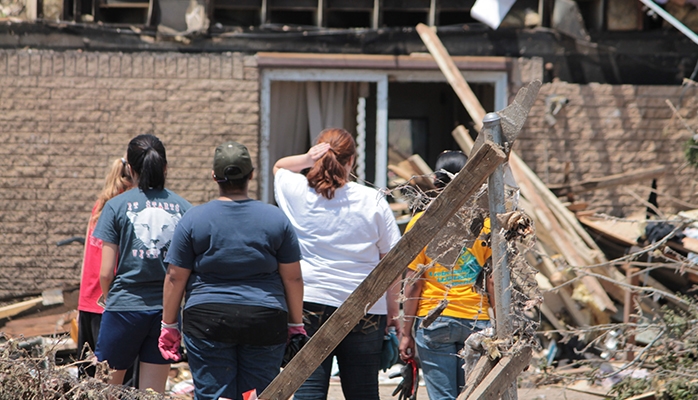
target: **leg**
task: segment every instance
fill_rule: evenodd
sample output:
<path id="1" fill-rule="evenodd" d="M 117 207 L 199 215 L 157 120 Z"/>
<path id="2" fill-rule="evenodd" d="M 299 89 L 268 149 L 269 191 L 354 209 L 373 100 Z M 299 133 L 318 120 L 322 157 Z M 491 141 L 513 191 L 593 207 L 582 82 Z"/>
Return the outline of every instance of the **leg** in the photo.
<path id="1" fill-rule="evenodd" d="M 452 318 L 444 317 L 439 317 L 427 328 L 416 328 L 415 343 L 418 357 L 419 357 L 428 394 L 429 400 L 452 400 L 458 397 L 458 358 L 455 354 L 457 350 L 452 329 L 454 329 Z M 421 322 L 421 317 L 417 323 Z"/>
<path id="2" fill-rule="evenodd" d="M 160 393 L 164 393 L 170 367 L 170 361 L 163 358 L 158 348 L 158 343 L 160 332 L 160 322 L 162 319 L 162 313 L 160 309 L 157 311 L 146 311 L 140 312 L 141 324 L 142 330 L 147 332 L 142 342 L 138 355 L 139 364 L 138 365 L 138 389 L 144 389 L 150 388 Z"/>
<path id="3" fill-rule="evenodd" d="M 138 354 L 139 350 L 144 338 L 147 334 L 147 330 L 141 329 L 142 323 L 139 313 L 127 312 L 115 312 L 105 311 L 102 317 L 100 328 L 100 334 L 97 340 L 95 354 L 99 361 L 108 361 L 109 367 L 117 371 L 112 376 L 111 381 L 116 384 L 122 384 L 125 371 L 132 365 Z"/>
<path id="4" fill-rule="evenodd" d="M 234 399 L 237 395 L 236 379 L 237 371 L 237 345 L 206 340 L 184 335 L 184 342 L 187 348 L 189 366 L 195 385 L 195 399 L 200 400 L 215 400 L 221 397 Z"/>
<path id="5" fill-rule="evenodd" d="M 88 356 L 88 352 L 94 353 L 99 332 L 99 327 L 102 315 L 100 314 L 83 311 L 79 311 L 78 340 L 77 346 L 80 360 L 85 360 Z M 79 376 L 83 376 L 87 375 L 93 377 L 95 373 L 95 367 L 90 364 L 82 364 L 78 369 Z"/>
<path id="6" fill-rule="evenodd" d="M 343 393 L 347 400 L 379 400 L 378 375 L 383 342 L 385 334 L 386 316 L 371 315 L 360 322 L 355 329 L 351 331 L 339 345 L 336 351 L 340 372 L 341 382 Z"/>
<path id="7" fill-rule="evenodd" d="M 243 393 L 256 388 L 259 395 L 280 372 L 280 367 L 284 353 L 285 347 L 285 343 L 276 345 L 264 346 L 238 345 L 238 351 L 237 398 L 241 399 Z"/>
<path id="8" fill-rule="evenodd" d="M 152 364 L 143 362 L 139 362 L 139 383 L 138 388 L 144 390 L 149 388 L 159 393 L 164 393 L 167 379 L 170 369 L 170 364 Z"/>
<path id="9" fill-rule="evenodd" d="M 301 386 L 294 394 L 293 400 L 326 400 L 328 395 L 330 375 L 331 374 L 333 354 L 330 354 L 321 364 Z"/>
<path id="10" fill-rule="evenodd" d="M 123 382 L 124 377 L 126 370 L 112 370 L 109 382 L 109 384 L 116 385 L 121 385 Z"/>
<path id="11" fill-rule="evenodd" d="M 323 400 L 327 399 L 328 390 L 334 352 L 331 352 L 327 357 L 294 394 L 294 400 Z M 304 303 L 303 318 L 307 334 L 312 337 L 326 320 L 337 308 L 313 303 Z"/>

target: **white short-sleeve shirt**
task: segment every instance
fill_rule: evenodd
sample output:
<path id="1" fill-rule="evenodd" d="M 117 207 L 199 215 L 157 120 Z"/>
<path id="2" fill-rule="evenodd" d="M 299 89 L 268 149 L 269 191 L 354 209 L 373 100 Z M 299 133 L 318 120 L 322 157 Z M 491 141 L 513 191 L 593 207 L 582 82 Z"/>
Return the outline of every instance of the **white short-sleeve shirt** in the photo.
<path id="1" fill-rule="evenodd" d="M 336 190 L 334 199 L 328 200 L 309 187 L 305 176 L 281 168 L 275 175 L 275 200 L 288 217 L 297 232 L 302 255 L 301 265 L 304 283 L 304 301 L 339 307 L 375 267 L 380 259 L 380 254 L 385 254 L 398 242 L 400 235 L 394 216 L 385 198 L 376 190 L 351 182 Z M 386 300 L 379 300 L 367 313 L 383 315 L 387 314 Z"/>

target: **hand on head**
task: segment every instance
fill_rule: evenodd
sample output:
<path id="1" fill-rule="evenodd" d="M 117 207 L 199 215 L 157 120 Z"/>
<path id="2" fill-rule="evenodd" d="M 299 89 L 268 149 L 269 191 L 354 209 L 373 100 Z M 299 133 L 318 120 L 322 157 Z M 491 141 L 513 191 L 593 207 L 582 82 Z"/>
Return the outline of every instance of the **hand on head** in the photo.
<path id="1" fill-rule="evenodd" d="M 308 154 L 313 162 L 314 162 L 320 159 L 330 148 L 330 144 L 325 142 L 322 142 L 310 148 L 307 154 Z"/>

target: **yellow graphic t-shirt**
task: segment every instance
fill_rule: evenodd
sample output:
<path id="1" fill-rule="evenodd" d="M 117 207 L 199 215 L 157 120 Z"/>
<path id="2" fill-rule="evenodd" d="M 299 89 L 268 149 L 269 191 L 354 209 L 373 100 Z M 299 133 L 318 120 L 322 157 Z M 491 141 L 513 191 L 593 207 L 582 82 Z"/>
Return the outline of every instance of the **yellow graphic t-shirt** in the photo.
<path id="1" fill-rule="evenodd" d="M 458 259 L 452 270 L 437 263 L 422 274 L 423 288 L 416 315 L 423 318 L 429 311 L 434 308 L 445 298 L 450 302 L 441 315 L 451 317 L 468 319 L 489 320 L 487 312 L 489 305 L 488 297 L 479 294 L 474 290 L 473 286 L 485 263 L 492 253 L 491 248 L 482 240 L 478 238 L 471 248 L 465 249 Z M 431 258 L 426 256 L 426 246 L 409 265 L 410 269 L 417 270 L 419 265 L 428 265 L 432 262 Z M 423 215 L 422 211 L 413 217 L 406 227 L 406 231 L 410 230 L 416 221 Z M 488 234 L 490 230 L 490 220 L 486 219 L 481 234 Z"/>

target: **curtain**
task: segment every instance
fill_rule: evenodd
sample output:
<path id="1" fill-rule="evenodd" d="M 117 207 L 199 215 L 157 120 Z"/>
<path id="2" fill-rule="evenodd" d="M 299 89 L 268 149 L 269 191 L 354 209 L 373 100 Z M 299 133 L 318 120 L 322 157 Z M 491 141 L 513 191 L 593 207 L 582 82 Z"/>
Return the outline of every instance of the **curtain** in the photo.
<path id="1" fill-rule="evenodd" d="M 270 99 L 270 116 L 269 169 L 270 173 L 275 162 L 282 157 L 306 152 L 322 130 L 331 127 L 342 127 L 356 136 L 356 121 L 359 83 L 353 82 L 306 82 L 272 81 Z M 269 176 L 269 185 L 270 201 L 273 201 L 273 176 Z"/>

